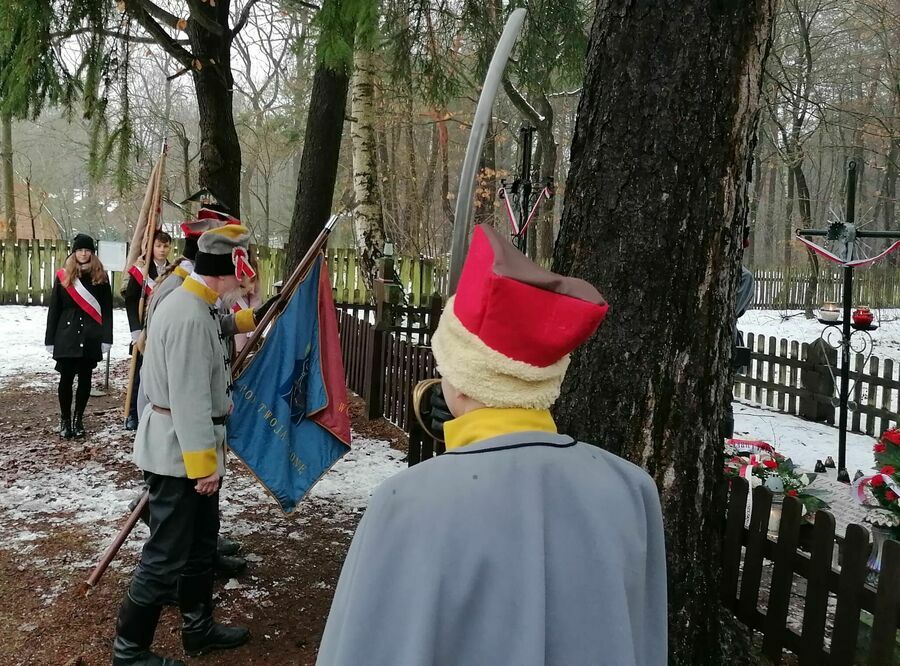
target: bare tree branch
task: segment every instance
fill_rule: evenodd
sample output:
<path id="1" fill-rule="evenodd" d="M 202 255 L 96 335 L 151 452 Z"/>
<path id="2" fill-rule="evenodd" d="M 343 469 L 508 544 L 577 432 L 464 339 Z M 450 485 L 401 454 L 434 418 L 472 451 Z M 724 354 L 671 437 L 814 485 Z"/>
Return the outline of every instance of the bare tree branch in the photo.
<path id="1" fill-rule="evenodd" d="M 257 4 L 258 0 L 249 0 L 243 9 L 239 17 L 239 18 L 231 32 L 232 40 L 245 26 L 249 18 L 252 9 L 255 4 Z"/>
<path id="2" fill-rule="evenodd" d="M 166 32 L 164 28 L 151 17 L 145 7 L 146 0 L 125 0 L 125 6 L 135 19 L 155 40 L 162 48 L 186 68 L 193 68 L 196 59 L 193 55 Z"/>
<path id="3" fill-rule="evenodd" d="M 173 29 L 184 32 L 186 28 L 186 20 L 178 17 L 171 13 L 160 7 L 150 0 L 139 0 L 149 14 L 159 21 Z"/>
<path id="4" fill-rule="evenodd" d="M 205 3 L 194 0 L 186 0 L 190 10 L 191 19 L 195 20 L 200 25 L 209 32 L 218 36 L 223 36 L 227 33 L 227 29 L 220 24 L 206 12 Z"/>
<path id="5" fill-rule="evenodd" d="M 97 34 L 131 43 L 144 44 L 158 44 L 157 40 L 152 37 L 142 37 L 131 35 L 115 30 L 105 28 L 100 30 L 95 30 L 91 27 L 83 27 L 73 30 L 56 32 L 49 35 L 51 39 L 64 39 L 83 34 L 96 32 Z M 183 39 L 181 40 L 173 40 L 178 44 L 189 44 L 188 40 Z"/>

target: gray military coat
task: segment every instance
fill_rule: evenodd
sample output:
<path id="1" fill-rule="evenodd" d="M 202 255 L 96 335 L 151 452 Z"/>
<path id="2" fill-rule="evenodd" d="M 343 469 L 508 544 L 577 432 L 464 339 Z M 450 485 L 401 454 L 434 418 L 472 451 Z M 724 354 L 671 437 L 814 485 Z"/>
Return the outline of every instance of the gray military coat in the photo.
<path id="1" fill-rule="evenodd" d="M 609 453 L 562 435 L 533 432 L 503 435 L 462 447 L 403 471 L 377 488 L 355 535 L 337 587 L 318 658 L 318 665 L 418 666 L 437 665 L 658 665 L 667 663 L 666 571 L 662 519 L 657 488 L 643 470 Z"/>
<path id="2" fill-rule="evenodd" d="M 224 452 L 225 426 L 213 424 L 213 417 L 224 417 L 230 412 L 231 402 L 227 389 L 230 382 L 230 368 L 219 326 L 219 315 L 215 306 L 189 290 L 183 285 L 160 302 L 153 315 L 151 331 L 146 344 L 140 384 L 151 404 L 171 411 L 164 414 L 149 407 L 142 412 L 135 440 L 134 461 L 143 470 L 166 476 L 200 478 L 218 472 L 224 474 Z"/>

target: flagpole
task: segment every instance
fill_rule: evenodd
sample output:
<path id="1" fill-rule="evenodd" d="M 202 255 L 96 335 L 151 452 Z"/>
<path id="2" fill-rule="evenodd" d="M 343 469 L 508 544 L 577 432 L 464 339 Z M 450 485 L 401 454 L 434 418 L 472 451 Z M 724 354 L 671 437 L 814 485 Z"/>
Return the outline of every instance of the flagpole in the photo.
<path id="1" fill-rule="evenodd" d="M 250 353 L 261 341 L 261 333 L 280 312 L 289 300 L 321 250 L 334 227 L 342 214 L 333 214 L 283 286 L 281 293 L 254 330 L 254 334 L 250 336 L 247 343 L 238 355 L 233 365 L 233 376 L 237 377 L 242 371 Z"/>
<path id="2" fill-rule="evenodd" d="M 159 159 L 151 172 L 148 188 L 153 190 L 147 213 L 147 218 L 141 246 L 144 259 L 144 265 L 141 270 L 143 280 L 140 286 L 140 299 L 138 305 L 138 316 L 139 322 L 143 323 L 146 300 L 146 291 L 145 286 L 149 269 L 149 262 L 153 260 L 152 254 L 153 242 L 161 209 L 161 183 L 167 151 L 167 138 L 164 138 L 162 145 Z M 137 370 L 137 360 L 139 352 L 136 345 L 132 344 L 125 398 L 123 409 L 123 418 L 127 419 L 130 412 L 131 401 L 134 389 L 134 381 Z"/>

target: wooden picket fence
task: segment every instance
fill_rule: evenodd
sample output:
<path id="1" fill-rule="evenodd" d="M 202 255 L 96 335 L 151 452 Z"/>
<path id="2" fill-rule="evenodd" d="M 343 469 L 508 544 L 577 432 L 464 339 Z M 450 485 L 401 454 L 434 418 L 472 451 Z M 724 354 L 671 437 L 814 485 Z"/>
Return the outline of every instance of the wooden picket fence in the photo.
<path id="1" fill-rule="evenodd" d="M 802 399 L 816 400 L 831 415 L 825 422 L 834 423 L 836 416 L 830 400 L 837 394 L 827 395 L 810 390 L 803 385 L 804 372 L 828 373 L 827 367 L 810 360 L 810 344 L 751 334 L 746 335 L 746 344 L 751 350 L 751 364 L 747 372 L 735 375 L 734 397 L 793 415 L 803 415 L 800 408 Z M 900 364 L 896 364 L 890 359 L 881 359 L 874 355 L 867 361 L 861 353 L 852 356 L 850 377 L 851 396 L 858 408 L 850 413 L 848 426 L 851 431 L 870 435 L 877 435 L 900 422 L 898 402 L 900 398 Z M 839 383 L 839 371 L 836 366 L 833 370 L 836 379 Z"/>
<path id="2" fill-rule="evenodd" d="M 435 364 L 429 345 L 440 316 L 442 299 L 433 296 L 430 307 L 398 306 L 392 314 L 390 324 L 375 324 L 383 319 L 377 307 L 350 303 L 337 303 L 339 329 L 348 388 L 366 400 L 369 419 L 382 417 L 408 432 L 412 423 L 411 396 L 413 388 L 419 381 L 436 376 Z"/>
<path id="3" fill-rule="evenodd" d="M 806 289 L 812 278 L 808 271 L 759 268 L 753 268 L 756 294 L 753 309 L 803 310 L 806 305 Z M 853 289 L 853 303 L 876 308 L 900 308 L 900 268 L 886 265 L 854 270 Z M 812 302 L 815 308 L 825 302 L 842 302 L 843 271 L 824 268 L 819 273 L 816 290 Z"/>
<path id="4" fill-rule="evenodd" d="M 68 242 L 63 240 L 47 241 L 24 240 L 13 243 L 0 240 L 0 304 L 40 304 L 46 302 L 52 283 L 48 278 L 68 252 Z M 403 288 L 408 307 L 427 307 L 432 294 L 447 295 L 449 262 L 446 257 L 429 258 L 397 256 L 393 258 L 395 273 L 393 277 Z M 810 278 L 806 271 L 760 268 L 754 270 L 756 289 L 755 309 L 804 309 L 805 291 Z M 877 308 L 900 307 L 900 269 L 889 265 L 856 270 L 854 280 L 854 303 Z M 361 276 L 355 250 L 344 248 L 326 248 L 326 255 L 336 299 L 340 303 L 363 304 L 373 302 Z M 262 278 L 263 296 L 267 297 L 274 293 L 273 281 L 283 276 L 284 250 L 254 246 Z M 843 277 L 840 271 L 824 268 L 820 273 L 814 303 L 818 305 L 826 301 L 840 301 Z M 179 253 L 183 240 L 177 239 L 173 253 Z"/>
<path id="5" fill-rule="evenodd" d="M 774 494 L 763 486 L 754 489 L 749 525 L 746 519 L 748 484 L 744 478 L 731 479 L 722 552 L 721 601 L 747 626 L 763 634 L 762 653 L 774 664 L 781 664 L 785 649 L 794 652 L 801 665 L 896 664 L 897 632 L 900 620 L 900 542 L 888 540 L 883 545 L 881 568 L 876 587 L 867 584 L 867 562 L 871 549 L 868 531 L 862 525 L 850 524 L 842 538 L 836 536 L 834 515 L 824 510 L 817 511 L 811 526 L 801 516 L 801 504 L 796 498 L 784 497 L 776 539 L 767 536 Z M 762 576 L 767 563 L 771 563 L 771 576 Z M 839 566 L 834 566 L 835 548 L 839 551 Z M 836 598 L 836 606 L 828 602 L 832 596 Z"/>

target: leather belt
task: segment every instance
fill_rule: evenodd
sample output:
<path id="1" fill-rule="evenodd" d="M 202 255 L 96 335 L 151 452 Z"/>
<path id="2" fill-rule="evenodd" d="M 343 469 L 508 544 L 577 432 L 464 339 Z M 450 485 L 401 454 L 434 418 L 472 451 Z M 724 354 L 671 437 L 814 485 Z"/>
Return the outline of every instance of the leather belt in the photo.
<path id="1" fill-rule="evenodd" d="M 211 418 L 213 425 L 225 425 L 227 421 L 228 416 L 215 416 Z M 171 416 L 171 409 L 166 408 L 153 404 L 155 405 L 151 405 L 152 409 L 158 413 L 167 415 Z"/>

